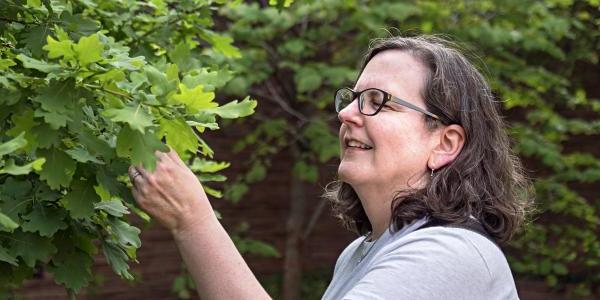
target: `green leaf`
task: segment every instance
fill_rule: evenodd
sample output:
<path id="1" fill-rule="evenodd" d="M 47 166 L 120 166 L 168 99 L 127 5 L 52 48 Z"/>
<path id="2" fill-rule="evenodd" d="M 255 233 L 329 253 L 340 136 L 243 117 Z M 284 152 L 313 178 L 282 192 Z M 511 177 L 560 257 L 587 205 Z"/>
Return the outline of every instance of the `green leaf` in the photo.
<path id="1" fill-rule="evenodd" d="M 107 260 L 114 272 L 123 278 L 129 280 L 133 280 L 134 278 L 129 271 L 129 267 L 127 263 L 128 257 L 126 253 L 122 249 L 115 245 L 110 241 L 103 241 L 102 245 L 104 254 Z"/>
<path id="2" fill-rule="evenodd" d="M 247 193 L 248 189 L 249 189 L 247 184 L 241 183 L 235 183 L 226 187 L 225 192 L 225 197 L 234 203 L 236 203 L 240 201 L 243 196 Z"/>
<path id="3" fill-rule="evenodd" d="M 20 226 L 16 223 L 9 217 L 0 211 L 0 231 L 6 231 L 11 232 L 15 229 L 19 227 Z"/>
<path id="4" fill-rule="evenodd" d="M 16 63 L 11 59 L 0 59 L 0 71 L 5 70 L 12 66 L 16 65 Z"/>
<path id="5" fill-rule="evenodd" d="M 187 152 L 195 153 L 199 145 L 198 139 L 193 131 L 183 119 L 178 118 L 173 120 L 163 119 L 160 120 L 160 130 L 158 134 L 161 138 L 166 136 L 166 143 L 174 149 L 181 157 L 186 157 L 190 155 Z"/>
<path id="6" fill-rule="evenodd" d="M 205 128 L 212 129 L 210 130 L 215 130 L 219 129 L 219 125 L 215 122 L 203 122 L 191 121 L 189 120 L 185 122 L 190 126 L 192 126 L 199 130 L 201 132 L 203 132 Z"/>
<path id="7" fill-rule="evenodd" d="M 21 98 L 22 94 L 20 90 L 16 89 L 12 90 L 7 88 L 0 88 L 0 93 L 4 96 L 0 98 L 0 105 L 4 105 L 9 106 L 19 102 Z M 0 87 L 2 84 L 2 79 L 0 76 Z M 4 117 L 0 116 L 0 120 Z"/>
<path id="8" fill-rule="evenodd" d="M 245 177 L 245 180 L 249 183 L 254 183 L 262 180 L 266 177 L 267 171 L 266 167 L 261 162 L 257 161 L 255 161 Z"/>
<path id="9" fill-rule="evenodd" d="M 185 42 L 181 42 L 174 47 L 172 51 L 168 52 L 172 62 L 180 68 L 184 72 L 189 70 L 192 68 L 193 62 L 190 55 L 190 48 Z"/>
<path id="10" fill-rule="evenodd" d="M 114 151 L 106 141 L 102 139 L 95 135 L 89 130 L 84 129 L 78 133 L 77 137 L 79 141 L 88 151 L 92 155 L 97 156 L 101 156 L 107 161 L 114 157 Z"/>
<path id="11" fill-rule="evenodd" d="M 306 163 L 303 161 L 299 161 L 294 164 L 293 169 L 293 174 L 300 179 L 304 181 L 311 182 L 316 182 L 318 179 L 318 169 L 315 165 L 311 165 Z"/>
<path id="12" fill-rule="evenodd" d="M 290 7 L 294 0 L 269 0 L 269 5 L 272 6 L 276 6 L 280 11 L 284 8 Z"/>
<path id="13" fill-rule="evenodd" d="M 48 123 L 52 129 L 57 130 L 62 127 L 65 127 L 68 121 L 72 121 L 72 120 L 69 116 L 58 111 L 53 111 L 49 112 L 41 110 L 42 109 L 37 109 L 35 112 L 35 116 L 38 117 L 43 117 L 46 123 Z"/>
<path id="14" fill-rule="evenodd" d="M 141 245 L 141 241 L 139 235 L 141 231 L 137 228 L 128 224 L 128 223 L 122 221 L 118 219 L 109 218 L 109 222 L 112 232 L 116 238 L 117 242 L 123 247 L 134 246 L 132 247 L 139 248 Z"/>
<path id="15" fill-rule="evenodd" d="M 27 0 L 27 5 L 31 7 L 37 7 L 35 8 L 41 7 L 42 3 L 41 4 L 41 0 Z"/>
<path id="16" fill-rule="evenodd" d="M 0 245 L 0 261 L 3 261 L 15 266 L 18 266 L 17 259 L 13 255 L 9 254 L 9 253 L 5 248 Z"/>
<path id="17" fill-rule="evenodd" d="M 316 70 L 312 68 L 302 68 L 296 73 L 295 78 L 298 92 L 303 93 L 311 92 L 317 89 L 321 86 L 322 80 L 323 80 L 321 74 Z"/>
<path id="18" fill-rule="evenodd" d="M 61 14 L 61 22 L 65 25 L 62 25 L 70 31 L 79 34 L 77 35 L 88 36 L 93 34 L 100 30 L 100 24 L 99 20 L 89 19 L 94 16 L 83 15 L 78 13 L 73 14 L 71 13 Z M 86 1 L 86 5 L 89 7 L 95 7 L 94 1 Z"/>
<path id="19" fill-rule="evenodd" d="M 76 45 L 73 46 L 74 51 L 77 53 L 77 58 L 81 66 L 86 66 L 91 63 L 97 62 L 102 60 L 102 54 L 104 50 L 104 45 L 100 41 L 97 34 L 94 34 L 89 36 L 81 38 Z"/>
<path id="20" fill-rule="evenodd" d="M 31 134 L 37 142 L 37 147 L 46 149 L 52 147 L 57 147 L 61 141 L 60 140 L 61 135 L 61 131 L 57 130 L 54 130 L 50 127 L 45 124 L 33 127 L 30 131 Z"/>
<path id="21" fill-rule="evenodd" d="M 28 204 L 32 201 L 29 200 L 32 189 L 32 183 L 28 180 L 19 180 L 10 176 L 4 183 L 0 184 L 0 197 L 3 201 L 0 201 L 0 210 L 11 219 L 19 222 L 20 218 L 20 215 L 28 211 Z"/>
<path id="22" fill-rule="evenodd" d="M 198 85 L 202 85 L 205 92 L 211 92 L 218 88 L 223 87 L 233 76 L 233 72 L 225 70 L 217 70 L 219 71 L 210 70 L 206 68 L 203 68 L 189 74 L 188 74 L 183 78 L 182 83 L 189 88 L 194 88 L 198 86 Z"/>
<path id="23" fill-rule="evenodd" d="M 207 195 L 217 198 L 222 198 L 223 195 L 221 191 L 208 187 L 210 186 L 204 185 L 203 184 L 203 188 Z"/>
<path id="24" fill-rule="evenodd" d="M 193 172 L 212 173 L 214 173 L 222 170 L 229 167 L 231 163 L 225 162 L 220 162 L 205 160 L 206 159 L 195 158 L 190 168 Z"/>
<path id="25" fill-rule="evenodd" d="M 273 246 L 261 241 L 253 239 L 241 238 L 238 236 L 232 236 L 232 240 L 233 240 L 235 244 L 237 249 L 243 254 L 256 254 L 265 257 L 280 257 L 279 252 Z"/>
<path id="26" fill-rule="evenodd" d="M 105 163 L 99 160 L 94 156 L 90 154 L 87 150 L 82 147 L 78 147 L 76 148 L 69 149 L 65 151 L 72 158 L 79 162 L 83 163 L 92 162 L 98 164 L 103 164 Z"/>
<path id="27" fill-rule="evenodd" d="M 66 194 L 61 200 L 62 203 L 69 212 L 72 218 L 79 219 L 90 219 L 94 214 L 94 204 L 100 201 L 99 197 L 96 193 L 91 183 L 84 181 L 78 181 L 73 182 L 71 185 L 71 191 Z"/>
<path id="28" fill-rule="evenodd" d="M 44 46 L 46 40 L 46 36 L 50 31 L 47 25 L 41 24 L 42 25 L 26 26 L 24 32 L 22 36 L 21 42 L 25 44 L 26 48 L 30 51 L 33 56 L 40 57 L 43 53 L 42 47 Z"/>
<path id="29" fill-rule="evenodd" d="M 39 124 L 39 123 L 35 121 L 34 116 L 34 112 L 28 108 L 23 110 L 19 113 L 16 113 L 12 115 L 11 119 L 14 125 L 14 127 L 5 132 L 9 136 L 18 137 L 21 133 L 25 132 L 25 136 L 24 136 L 30 146 L 35 140 L 30 133 L 30 129 Z"/>
<path id="30" fill-rule="evenodd" d="M 44 117 L 45 121 L 50 124 L 53 129 L 57 129 L 66 126 L 67 121 L 71 121 L 75 110 L 80 108 L 75 107 L 76 102 L 80 96 L 74 85 L 74 82 L 70 80 L 60 81 L 52 80 L 50 84 L 41 89 L 36 97 L 33 98 L 34 101 L 41 104 L 41 108 L 36 109 L 35 114 L 36 117 Z"/>
<path id="31" fill-rule="evenodd" d="M 0 144 L 0 157 L 6 154 L 12 153 L 13 152 L 23 147 L 27 144 L 27 141 L 24 137 L 25 133 L 21 132 L 18 136 L 4 143 Z"/>
<path id="32" fill-rule="evenodd" d="M 206 110 L 212 108 L 217 107 L 219 103 L 213 102 L 215 95 L 213 92 L 204 92 L 204 88 L 201 84 L 189 90 L 185 84 L 179 84 L 180 92 L 174 95 L 169 98 L 169 104 L 183 104 L 189 112 L 191 114 L 195 114 L 202 110 Z"/>
<path id="33" fill-rule="evenodd" d="M 223 175 L 217 174 L 201 174 L 196 177 L 202 182 L 222 182 L 226 181 L 227 177 Z"/>
<path id="34" fill-rule="evenodd" d="M 200 37 L 210 43 L 215 49 L 223 54 L 227 57 L 234 58 L 240 58 L 241 54 L 238 48 L 237 48 L 232 45 L 233 39 L 230 37 L 215 33 L 211 31 L 205 30 L 200 35 Z"/>
<path id="35" fill-rule="evenodd" d="M 42 48 L 48 52 L 48 58 L 56 58 L 63 57 L 68 60 L 69 59 L 75 58 L 76 54 L 74 50 L 74 43 L 70 40 L 64 40 L 58 41 L 51 37 L 52 36 L 47 36 L 47 44 Z"/>
<path id="36" fill-rule="evenodd" d="M 256 100 L 251 100 L 247 97 L 240 102 L 236 100 L 230 102 L 222 106 L 210 109 L 204 111 L 208 113 L 213 113 L 218 115 L 222 118 L 231 119 L 243 117 L 253 114 L 257 104 Z"/>
<path id="37" fill-rule="evenodd" d="M 157 97 L 166 97 L 177 88 L 177 80 L 169 80 L 166 74 L 151 66 L 145 66 L 144 70 L 148 80 L 152 84 L 151 90 L 153 94 Z"/>
<path id="38" fill-rule="evenodd" d="M 52 64 L 47 62 L 35 59 L 22 54 L 20 54 L 16 56 L 23 64 L 24 68 L 35 69 L 45 73 L 50 73 L 58 71 L 62 69 L 61 65 L 56 64 Z"/>
<path id="39" fill-rule="evenodd" d="M 28 174 L 32 171 L 40 171 L 45 163 L 45 158 L 39 158 L 27 164 L 20 166 L 15 164 L 13 159 L 9 159 L 4 167 L 0 169 L 0 174 L 10 174 L 15 176 Z"/>
<path id="40" fill-rule="evenodd" d="M 168 147 L 162 143 L 154 135 L 148 134 L 144 135 L 127 127 L 123 127 L 119 133 L 117 140 L 117 155 L 124 158 L 129 158 L 132 165 L 142 165 L 150 170 L 154 170 L 156 163 L 155 151 L 168 152 Z"/>
<path id="41" fill-rule="evenodd" d="M 126 214 L 130 213 L 126 206 L 124 206 L 121 200 L 112 200 L 108 201 L 104 201 L 100 202 L 94 204 L 95 209 L 104 211 L 109 214 L 116 217 L 121 217 Z"/>
<path id="42" fill-rule="evenodd" d="M 40 172 L 40 178 L 45 181 L 52 189 L 57 190 L 61 187 L 68 187 L 75 172 L 76 166 L 76 162 L 68 155 L 64 152 L 56 148 L 52 148 L 49 150 L 39 150 L 37 155 L 43 157 L 47 160 Z"/>
<path id="43" fill-rule="evenodd" d="M 77 292 L 89 284 L 93 277 L 91 273 L 91 268 L 93 261 L 89 254 L 76 250 L 68 255 L 68 258 L 61 262 L 55 262 L 49 269 L 50 272 L 54 274 L 54 279 L 58 284 L 63 284 L 68 288 Z"/>
<path id="44" fill-rule="evenodd" d="M 42 237 L 36 234 L 18 231 L 13 234 L 13 238 L 11 251 L 21 257 L 27 266 L 34 267 L 37 261 L 46 262 L 50 259 L 51 256 L 57 252 L 57 248 L 52 243 L 50 238 Z"/>
<path id="45" fill-rule="evenodd" d="M 49 237 L 55 234 L 59 230 L 67 228 L 67 224 L 63 220 L 67 213 L 62 209 L 48 206 L 46 207 L 39 205 L 29 214 L 22 217 L 26 222 L 22 224 L 22 230 L 28 232 L 39 232 L 41 236 L 45 236 Z"/>
<path id="46" fill-rule="evenodd" d="M 564 264 L 556 262 L 556 263 L 553 264 L 553 270 L 556 274 L 561 275 L 566 275 L 568 274 L 568 270 L 566 266 Z"/>
<path id="47" fill-rule="evenodd" d="M 339 157 L 339 146 L 338 137 L 332 133 L 327 124 L 321 121 L 312 122 L 308 125 L 304 131 L 304 136 L 308 139 L 310 143 L 310 147 L 313 152 L 317 154 L 320 162 L 326 162 L 335 157 Z"/>
<path id="48" fill-rule="evenodd" d="M 143 134 L 145 133 L 145 129 L 153 125 L 153 118 L 148 114 L 144 111 L 143 106 L 139 105 L 133 106 L 129 105 L 122 108 L 114 108 L 106 110 L 103 114 L 107 117 L 116 122 L 120 122 L 127 123 L 131 129 L 136 130 Z"/>

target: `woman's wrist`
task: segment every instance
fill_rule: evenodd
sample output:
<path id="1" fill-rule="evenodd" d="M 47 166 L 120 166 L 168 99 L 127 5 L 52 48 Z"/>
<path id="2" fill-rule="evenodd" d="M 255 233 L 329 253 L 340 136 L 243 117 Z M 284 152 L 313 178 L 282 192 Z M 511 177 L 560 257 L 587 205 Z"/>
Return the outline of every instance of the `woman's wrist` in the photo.
<path id="1" fill-rule="evenodd" d="M 187 238 L 190 234 L 195 235 L 199 235 L 204 230 L 210 230 L 210 229 L 214 223 L 219 223 L 215 213 L 211 208 L 206 212 L 201 214 L 201 210 L 189 210 L 186 214 L 182 214 L 180 219 L 174 228 L 171 228 L 171 233 L 176 240 L 183 239 Z"/>

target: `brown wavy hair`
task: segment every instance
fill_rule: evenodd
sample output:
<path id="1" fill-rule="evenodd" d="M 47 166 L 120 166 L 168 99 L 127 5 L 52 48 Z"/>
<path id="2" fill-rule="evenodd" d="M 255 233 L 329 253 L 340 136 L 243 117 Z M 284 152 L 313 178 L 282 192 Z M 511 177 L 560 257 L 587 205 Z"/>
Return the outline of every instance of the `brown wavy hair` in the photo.
<path id="1" fill-rule="evenodd" d="M 430 36 L 413 37 L 394 37 L 375 40 L 365 57 L 359 76 L 372 58 L 383 51 L 394 49 L 406 51 L 429 69 L 422 94 L 427 109 L 440 117 L 440 122 L 424 116 L 429 129 L 433 130 L 442 124 L 459 124 L 465 130 L 465 144 L 455 160 L 435 172 L 424 188 L 397 192 L 392 202 L 392 216 L 390 221 L 396 231 L 414 220 L 428 216 L 452 223 L 466 222 L 471 215 L 478 219 L 489 234 L 500 244 L 508 242 L 524 221 L 533 198 L 532 190 L 518 157 L 512 152 L 505 124 L 499 112 L 499 104 L 483 76 L 452 43 L 442 38 Z M 340 180 L 329 183 L 323 196 L 331 203 L 334 216 L 339 219 L 346 228 L 356 233 L 363 234 L 373 230 L 360 200 L 351 185 Z"/>

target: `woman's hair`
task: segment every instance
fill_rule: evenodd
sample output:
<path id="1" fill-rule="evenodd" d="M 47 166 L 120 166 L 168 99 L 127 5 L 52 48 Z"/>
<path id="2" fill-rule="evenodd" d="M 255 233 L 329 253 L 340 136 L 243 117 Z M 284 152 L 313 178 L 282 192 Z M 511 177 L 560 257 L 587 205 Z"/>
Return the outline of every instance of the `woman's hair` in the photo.
<path id="1" fill-rule="evenodd" d="M 525 175 L 518 157 L 513 154 L 503 120 L 499 113 L 499 105 L 484 78 L 470 62 L 446 40 L 437 37 L 420 36 L 416 37 L 395 37 L 376 40 L 366 55 L 361 72 L 372 58 L 383 51 L 393 49 L 406 51 L 423 64 L 429 70 L 421 93 L 427 109 L 440 117 L 440 122 L 425 116 L 428 128 L 434 131 L 441 123 L 461 125 L 465 132 L 465 143 L 460 153 L 452 162 L 435 172 L 424 188 L 397 192 L 391 204 L 393 229 L 399 229 L 414 220 L 427 216 L 453 223 L 466 222 L 471 215 L 478 219 L 489 234 L 499 243 L 506 243 L 522 224 L 532 200 L 531 186 Z M 357 233 L 363 234 L 373 230 L 355 190 L 347 182 L 335 181 L 328 185 L 323 196 L 331 202 L 334 216 L 340 219 L 345 227 Z"/>

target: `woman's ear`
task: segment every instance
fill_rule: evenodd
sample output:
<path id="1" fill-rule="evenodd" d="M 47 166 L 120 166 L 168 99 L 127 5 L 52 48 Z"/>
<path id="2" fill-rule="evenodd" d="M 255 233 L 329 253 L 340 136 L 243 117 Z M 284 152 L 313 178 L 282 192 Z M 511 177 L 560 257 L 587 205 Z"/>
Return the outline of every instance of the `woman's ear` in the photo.
<path id="1" fill-rule="evenodd" d="M 433 170 L 439 169 L 453 161 L 458 155 L 464 146 L 465 140 L 465 132 L 461 125 L 452 124 L 442 128 L 435 145 L 430 155 L 428 162 L 428 167 Z"/>

